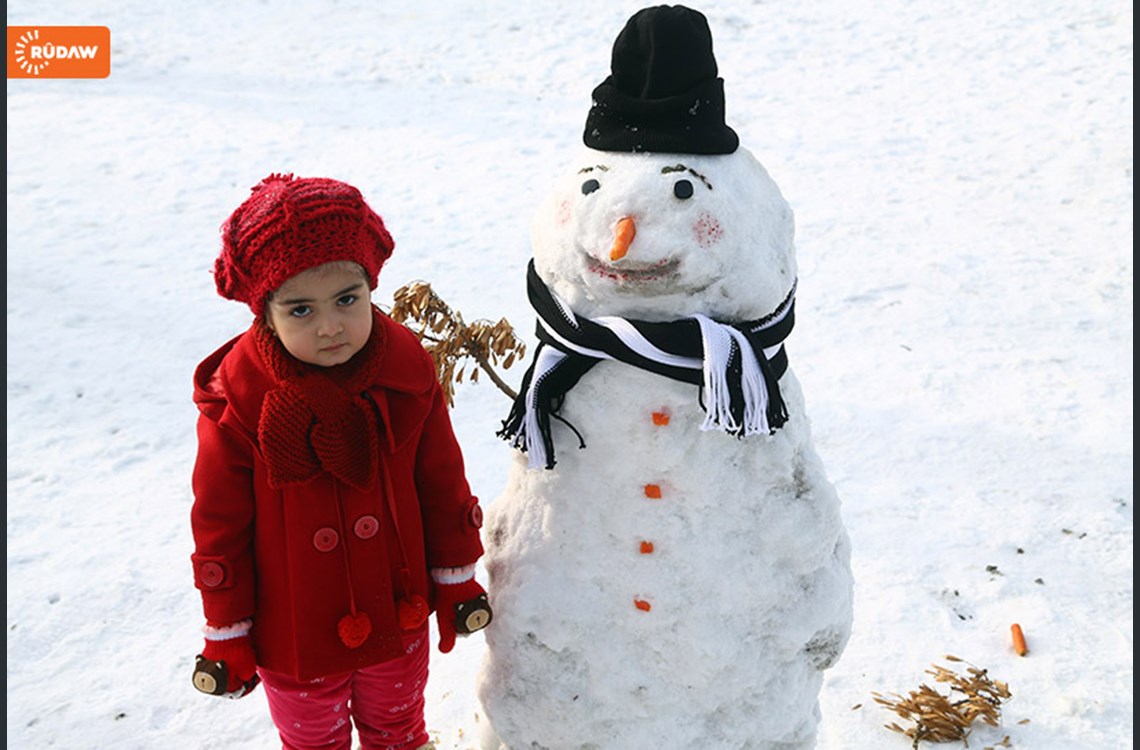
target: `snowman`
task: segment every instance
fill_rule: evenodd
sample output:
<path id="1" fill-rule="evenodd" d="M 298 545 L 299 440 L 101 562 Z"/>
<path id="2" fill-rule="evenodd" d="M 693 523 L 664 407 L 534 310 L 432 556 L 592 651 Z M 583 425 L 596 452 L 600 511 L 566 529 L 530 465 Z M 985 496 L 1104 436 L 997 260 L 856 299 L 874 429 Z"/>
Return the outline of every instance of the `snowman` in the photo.
<path id="1" fill-rule="evenodd" d="M 840 515 L 840 502 L 814 449 L 800 386 L 792 373 L 784 342 L 793 327 L 797 279 L 792 212 L 770 175 L 724 122 L 724 97 L 706 17 L 684 6 L 656 6 L 633 14 L 613 44 L 612 74 L 594 90 L 581 153 L 539 207 L 532 228 L 526 291 L 536 314 L 538 346 L 501 434 L 514 448 L 507 486 L 489 507 L 485 535 L 489 595 L 496 617 L 486 631 L 487 652 L 478 674 L 477 694 L 486 715 L 483 750 L 647 750 L 662 748 L 797 750 L 815 747 L 823 671 L 836 662 L 850 635 L 853 590 L 849 542 Z"/>

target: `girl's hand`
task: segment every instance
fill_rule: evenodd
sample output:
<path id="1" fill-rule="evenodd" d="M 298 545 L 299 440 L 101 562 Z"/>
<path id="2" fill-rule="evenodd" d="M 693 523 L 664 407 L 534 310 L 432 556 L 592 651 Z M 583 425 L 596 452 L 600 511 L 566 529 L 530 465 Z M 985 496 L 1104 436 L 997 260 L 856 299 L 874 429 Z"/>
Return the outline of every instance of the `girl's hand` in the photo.
<path id="1" fill-rule="evenodd" d="M 460 583 L 450 584 L 435 583 L 434 591 L 437 621 L 440 634 L 439 651 L 447 654 L 453 649 L 457 635 L 467 635 L 482 629 L 491 623 L 492 615 L 485 590 L 475 579 L 471 579 Z"/>
<path id="2" fill-rule="evenodd" d="M 203 693 L 235 699 L 243 697 L 255 689 L 260 680 L 256 672 L 256 662 L 251 640 L 247 633 L 238 637 L 221 640 L 213 640 L 207 637 L 203 651 L 197 656 L 192 680 L 195 688 Z"/>

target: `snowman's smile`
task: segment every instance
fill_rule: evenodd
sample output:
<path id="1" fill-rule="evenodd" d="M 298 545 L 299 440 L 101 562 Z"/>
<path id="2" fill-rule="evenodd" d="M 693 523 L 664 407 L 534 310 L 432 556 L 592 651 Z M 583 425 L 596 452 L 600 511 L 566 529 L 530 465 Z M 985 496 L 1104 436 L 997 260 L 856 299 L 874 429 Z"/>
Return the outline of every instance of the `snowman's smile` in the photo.
<path id="1" fill-rule="evenodd" d="M 604 263 L 598 260 L 591 255 L 586 254 L 586 262 L 588 270 L 593 274 L 624 283 L 638 283 L 654 281 L 675 277 L 681 262 L 677 259 L 666 259 L 650 264 L 643 265 L 626 263 L 616 266 Z"/>

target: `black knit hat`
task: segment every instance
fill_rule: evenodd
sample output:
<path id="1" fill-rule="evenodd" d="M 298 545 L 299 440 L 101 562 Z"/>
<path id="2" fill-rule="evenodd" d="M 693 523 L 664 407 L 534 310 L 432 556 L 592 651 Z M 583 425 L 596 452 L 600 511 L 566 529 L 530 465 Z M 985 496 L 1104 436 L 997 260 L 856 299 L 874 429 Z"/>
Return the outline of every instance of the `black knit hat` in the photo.
<path id="1" fill-rule="evenodd" d="M 603 151 L 662 152 L 701 154 L 729 154 L 737 149 L 740 140 L 734 130 L 725 124 L 723 80 L 717 76 L 718 69 L 713 53 L 711 35 L 705 15 L 680 5 L 643 8 L 633 15 L 615 40 L 611 64 L 612 72 L 593 92 L 593 103 L 586 121 L 584 141 L 589 148 Z"/>

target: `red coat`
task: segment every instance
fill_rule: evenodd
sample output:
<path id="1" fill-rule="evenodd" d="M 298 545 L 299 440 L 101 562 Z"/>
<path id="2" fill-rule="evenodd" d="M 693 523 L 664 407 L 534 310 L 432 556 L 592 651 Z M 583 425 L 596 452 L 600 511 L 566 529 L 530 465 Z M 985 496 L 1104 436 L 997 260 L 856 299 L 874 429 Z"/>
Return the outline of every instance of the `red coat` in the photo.
<path id="1" fill-rule="evenodd" d="M 417 595 L 431 602 L 429 567 L 461 567 L 475 562 L 484 551 L 479 536 L 482 514 L 467 482 L 461 453 L 430 357 L 410 330 L 377 312 L 373 341 L 380 343 L 379 374 L 362 394 L 377 422 L 380 458 L 378 475 L 366 490 L 342 481 L 323 470 L 310 479 L 273 486 L 257 438 L 263 398 L 279 384 L 259 354 L 254 328 L 226 343 L 198 366 L 194 378 L 194 398 L 201 412 L 198 424 L 199 449 L 193 475 L 194 502 L 191 517 L 195 548 L 191 561 L 207 620 L 219 626 L 253 618 L 252 634 L 259 666 L 307 679 L 349 671 L 392 659 L 403 653 L 396 603 Z M 372 623 L 369 636 L 351 648 L 337 630 L 346 615 L 358 622 L 362 614 Z"/>

